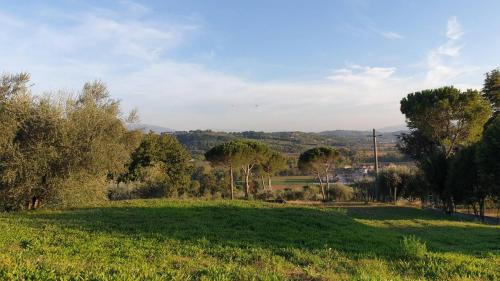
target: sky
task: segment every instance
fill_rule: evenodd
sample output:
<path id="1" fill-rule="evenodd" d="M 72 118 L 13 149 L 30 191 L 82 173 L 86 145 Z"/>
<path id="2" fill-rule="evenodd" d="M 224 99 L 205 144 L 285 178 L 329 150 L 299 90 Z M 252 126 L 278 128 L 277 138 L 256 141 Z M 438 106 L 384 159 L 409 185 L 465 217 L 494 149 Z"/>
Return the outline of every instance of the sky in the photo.
<path id="1" fill-rule="evenodd" d="M 240 1 L 228 0 L 130 1 L 77 1 L 0 0 L 0 73 L 30 72 L 33 93 L 78 92 L 85 82 L 100 79 L 106 83 L 112 96 L 121 101 L 124 114 L 135 108 L 139 110 L 140 122 L 181 130 L 199 129 L 277 131 L 301 130 L 307 132 L 340 129 L 360 130 L 404 124 L 404 117 L 399 110 L 399 101 L 409 93 L 428 88 L 452 85 L 462 89 L 481 89 L 485 72 L 500 66 L 500 0 L 330 0 L 322 1 L 272 0 Z"/>

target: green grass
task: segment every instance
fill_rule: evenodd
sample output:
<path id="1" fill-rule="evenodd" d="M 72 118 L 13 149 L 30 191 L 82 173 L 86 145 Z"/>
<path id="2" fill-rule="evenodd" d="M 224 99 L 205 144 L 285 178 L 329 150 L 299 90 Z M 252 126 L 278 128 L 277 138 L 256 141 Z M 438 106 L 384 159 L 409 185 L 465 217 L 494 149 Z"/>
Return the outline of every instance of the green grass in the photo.
<path id="1" fill-rule="evenodd" d="M 0 280 L 238 280 L 411 280 L 420 279 L 443 280 L 500 280 L 500 227 L 452 220 L 445 216 L 416 209 L 397 207 L 349 207 L 344 209 L 241 201 L 214 201 L 138 200 L 132 201 L 114 202 L 104 206 L 81 209 L 55 210 L 0 214 Z"/>
<path id="2" fill-rule="evenodd" d="M 272 182 L 273 186 L 278 186 L 297 187 L 301 187 L 313 184 L 318 181 L 314 178 L 310 176 L 276 176 L 278 177 L 273 177 Z"/>

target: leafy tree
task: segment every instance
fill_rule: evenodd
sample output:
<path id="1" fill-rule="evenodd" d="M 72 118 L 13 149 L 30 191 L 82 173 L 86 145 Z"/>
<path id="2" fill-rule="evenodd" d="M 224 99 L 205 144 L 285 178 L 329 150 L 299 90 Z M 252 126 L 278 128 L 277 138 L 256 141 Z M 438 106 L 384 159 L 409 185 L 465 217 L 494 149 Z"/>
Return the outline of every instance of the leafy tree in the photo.
<path id="1" fill-rule="evenodd" d="M 427 196 L 429 193 L 429 185 L 424 176 L 422 170 L 412 171 L 412 172 L 409 176 L 408 182 L 404 188 L 401 193 L 403 197 L 413 202 L 415 199 L 420 199 L 423 207 L 427 205 Z"/>
<path id="2" fill-rule="evenodd" d="M 489 100 L 495 109 L 496 112 L 500 106 L 500 69 L 495 69 L 486 74 L 486 77 L 484 83 L 483 89 L 482 91 L 485 98 Z"/>
<path id="3" fill-rule="evenodd" d="M 381 171 L 377 177 L 380 194 L 384 196 L 388 196 L 392 198 L 394 204 L 396 204 L 398 198 L 403 192 L 407 185 L 409 181 L 410 174 L 410 170 L 405 166 L 396 166 L 392 165 L 387 168 Z"/>
<path id="4" fill-rule="evenodd" d="M 330 182 L 331 176 L 334 171 L 336 165 L 342 160 L 338 151 L 332 148 L 326 147 L 316 147 L 318 148 L 313 148 L 306 151 L 301 154 L 298 161 L 298 165 L 299 169 L 307 173 L 311 173 L 319 179 L 323 200 L 327 200 L 327 193 L 330 188 Z"/>
<path id="5" fill-rule="evenodd" d="M 265 145 L 256 141 L 244 140 L 236 140 L 234 141 L 230 141 L 214 147 L 205 154 L 205 158 L 215 166 L 220 165 L 228 167 L 230 172 L 231 190 L 231 198 L 234 197 L 233 193 L 234 188 L 233 171 L 234 168 L 239 166 L 243 173 L 245 185 L 244 188 L 246 198 L 249 199 L 250 189 L 250 176 L 254 167 L 258 164 L 263 162 L 269 156 L 270 152 L 269 148 Z"/>
<path id="6" fill-rule="evenodd" d="M 105 198 L 105 182 L 109 175 L 123 170 L 134 144 L 135 132 L 129 132 L 124 125 L 124 120 L 120 118 L 119 102 L 111 99 L 103 82 L 86 83 L 77 98 L 62 95 L 55 98 L 51 96 L 33 96 L 29 88 L 29 75 L 22 73 L 17 75 L 5 75 L 0 80 L 0 208 L 20 208 L 33 209 L 45 204 L 66 204 Z"/>
<path id="7" fill-rule="evenodd" d="M 365 177 L 364 176 L 361 180 L 355 181 L 354 186 L 356 187 L 357 191 L 357 196 L 356 196 L 358 200 L 363 200 L 367 204 L 371 196 L 370 195 L 374 193 L 374 182 L 369 180 Z"/>
<path id="8" fill-rule="evenodd" d="M 128 172 L 126 176 L 127 180 L 139 180 L 158 187 L 163 195 L 171 195 L 175 193 L 182 194 L 189 185 L 191 170 L 192 168 L 190 162 L 191 158 L 189 154 L 179 142 L 173 137 L 167 134 L 160 135 L 150 132 L 144 136 L 142 141 L 138 147 L 132 154 Z"/>
<path id="9" fill-rule="evenodd" d="M 230 180 L 230 195 L 231 199 L 234 199 L 234 169 L 240 165 L 240 155 L 237 142 L 232 141 L 220 144 L 213 147 L 205 153 L 206 160 L 210 162 L 213 166 L 218 167 L 218 166 L 226 168 L 229 170 Z"/>
<path id="10" fill-rule="evenodd" d="M 407 124 L 411 132 L 418 132 L 420 138 L 438 146 L 447 158 L 459 147 L 468 145 L 477 141 L 480 137 L 483 130 L 483 126 L 491 115 L 491 111 L 488 104 L 477 91 L 469 90 L 464 92 L 452 87 L 437 88 L 439 89 L 426 90 L 410 94 L 401 100 L 401 111 L 406 117 Z"/>
<path id="11" fill-rule="evenodd" d="M 287 159 L 280 153 L 275 151 L 272 151 L 267 158 L 265 158 L 261 165 L 263 169 L 263 170 L 267 176 L 268 182 L 268 189 L 272 191 L 272 176 L 279 172 L 287 169 L 288 167 Z"/>
<path id="12" fill-rule="evenodd" d="M 441 199 L 450 212 L 453 208 L 453 200 L 446 192 L 446 176 L 448 169 L 448 160 L 459 148 L 467 146 L 479 140 L 483 130 L 483 126 L 491 114 L 491 108 L 487 101 L 476 91 L 468 90 L 463 92 L 453 87 L 445 87 L 436 89 L 426 90 L 410 94 L 401 100 L 401 112 L 405 114 L 410 133 L 403 135 L 400 139 L 400 149 L 417 161 L 432 189 Z"/>
<path id="13" fill-rule="evenodd" d="M 269 156 L 271 152 L 269 148 L 265 145 L 259 142 L 248 140 L 240 140 L 231 142 L 235 150 L 241 169 L 243 173 L 245 185 L 244 189 L 245 193 L 245 198 L 249 199 L 250 189 L 250 183 L 251 185 L 250 177 L 254 166 L 265 161 Z"/>
<path id="14" fill-rule="evenodd" d="M 487 194 L 494 197 L 498 200 L 500 196 L 500 116 L 496 115 L 489 123 L 485 130 L 484 134 L 481 140 L 478 144 L 476 156 L 478 168 L 478 175 L 481 186 L 485 189 Z"/>
<path id="15" fill-rule="evenodd" d="M 447 181 L 447 187 L 446 191 L 452 196 L 456 204 L 463 203 L 472 205 L 474 210 L 476 210 L 477 203 L 482 211 L 482 216 L 484 216 L 484 203 L 487 195 L 488 195 L 486 187 L 481 185 L 479 181 L 478 168 L 476 157 L 478 145 L 474 144 L 461 150 L 455 154 L 450 164 L 449 175 Z"/>

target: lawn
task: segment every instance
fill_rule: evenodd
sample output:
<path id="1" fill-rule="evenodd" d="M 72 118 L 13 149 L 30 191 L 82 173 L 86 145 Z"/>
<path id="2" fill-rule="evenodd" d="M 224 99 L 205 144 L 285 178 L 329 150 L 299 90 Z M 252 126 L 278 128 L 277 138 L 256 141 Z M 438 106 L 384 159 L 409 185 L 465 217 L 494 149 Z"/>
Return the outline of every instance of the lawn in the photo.
<path id="1" fill-rule="evenodd" d="M 110 203 L 99 207 L 14 213 L 0 213 L 0 280 L 197 280 L 413 280 L 417 279 L 462 280 L 500 280 L 500 227 L 453 220 L 443 215 L 410 208 L 380 206 L 376 207 L 350 206 L 342 208 L 236 201 L 152 200 L 135 200 Z"/>

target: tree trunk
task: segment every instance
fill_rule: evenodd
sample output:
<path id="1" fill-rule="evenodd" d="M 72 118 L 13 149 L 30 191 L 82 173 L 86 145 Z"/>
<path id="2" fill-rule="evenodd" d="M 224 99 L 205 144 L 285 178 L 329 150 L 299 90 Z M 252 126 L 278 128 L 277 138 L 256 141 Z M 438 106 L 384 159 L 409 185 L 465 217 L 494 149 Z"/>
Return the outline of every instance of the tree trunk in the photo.
<path id="1" fill-rule="evenodd" d="M 318 179 L 320 183 L 321 192 L 322 192 L 323 201 L 326 201 L 326 196 L 324 187 L 321 177 L 322 176 L 318 173 L 317 172 Z"/>
<path id="2" fill-rule="evenodd" d="M 395 187 L 394 190 L 394 205 L 398 204 L 397 203 L 397 187 Z"/>
<path id="3" fill-rule="evenodd" d="M 484 198 L 481 198 L 479 203 L 480 205 L 480 211 L 479 209 L 481 221 L 485 222 L 485 202 Z"/>
<path id="4" fill-rule="evenodd" d="M 272 181 L 271 176 L 272 175 L 268 174 L 268 188 L 271 193 L 272 191 Z"/>
<path id="5" fill-rule="evenodd" d="M 265 176 L 261 175 L 261 181 L 263 190 L 266 190 L 266 185 L 265 184 L 264 177 Z"/>
<path id="6" fill-rule="evenodd" d="M 233 168 L 234 167 L 230 166 L 230 186 L 231 200 L 235 199 L 234 198 L 234 183 Z"/>
<path id="7" fill-rule="evenodd" d="M 250 168 L 249 166 L 248 166 L 244 168 L 245 176 L 245 197 L 248 201 L 249 198 L 250 184 L 249 185 Z"/>
<path id="8" fill-rule="evenodd" d="M 327 200 L 330 200 L 330 185 L 328 171 L 327 169 L 326 174 L 326 192 Z"/>

